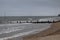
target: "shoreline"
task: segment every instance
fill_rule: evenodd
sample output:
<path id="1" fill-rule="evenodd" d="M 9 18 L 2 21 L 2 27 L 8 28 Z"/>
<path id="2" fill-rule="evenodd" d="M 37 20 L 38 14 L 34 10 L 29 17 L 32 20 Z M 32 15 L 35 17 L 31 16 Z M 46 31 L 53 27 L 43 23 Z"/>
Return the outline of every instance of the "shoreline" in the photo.
<path id="1" fill-rule="evenodd" d="M 24 32 L 28 32 L 28 33 L 18 33 L 18 32 L 14 32 L 12 36 L 8 36 L 12 34 L 5 34 L 5 35 L 3 35 L 0 37 L 5 36 L 4 38 L 1 39 L 11 39 L 11 40 L 15 38 L 16 39 L 16 38 L 19 38 L 20 36 L 22 34 L 23 36 L 26 36 L 27 34 L 30 35 L 30 33 L 34 34 L 41 31 L 41 30 L 46 30 L 44 28 L 48 29 L 49 28 L 51 27 L 49 26 L 50 24 L 30 24 L 25 27 L 28 27 L 28 29 L 20 31 L 19 32 L 23 32 L 24 31 Z M 6 25 L 7 27 L 10 27 L 10 24 L 9 25 Z M 14 35 L 15 33 L 18 33 L 18 34 Z M 13 25 L 11 25 L 12 27 Z M 40 26 L 42 26 L 41 28 Z M 25 35 L 23 35 L 23 34 L 25 34 Z M 6 37 L 7 35 L 8 37 Z M 4 27 L 6 27 L 4 26 Z M 32 27 L 34 27 L 32 28 Z M 38 30 L 38 29 L 40 29 Z M 32 30 L 34 30 L 32 31 Z M 19 24 L 20 25 L 20 24 Z M 2 25 L 1 25 L 2 26 Z M 16 25 L 17 26 L 17 25 Z M 30 25 L 30 26 L 29 26 Z M 42 28 L 43 28 L 43 29 Z M 37 29 L 37 30 L 36 30 Z M 30 32 L 31 31 L 31 32 Z M 33 32 L 33 33 L 32 32 Z"/>
<path id="2" fill-rule="evenodd" d="M 11 38 L 5 39 L 8 40 L 44 40 L 44 38 L 48 38 L 50 37 L 50 40 L 52 35 L 54 39 L 54 36 L 57 35 L 57 36 L 60 35 L 60 22 L 58 22 L 56 23 L 51 24 L 51 27 L 45 30 L 38 33 L 25 36 L 20 37 L 19 35 L 19 37 L 15 37 L 10 39 Z M 48 40 L 49 39 L 47 39 L 47 40 Z"/>
<path id="3" fill-rule="evenodd" d="M 33 35 L 29 35 L 25 37 L 23 37 L 23 40 L 37 40 L 37 38 L 39 38 L 47 36 L 52 35 L 59 31 L 60 29 L 60 22 L 56 23 L 54 23 L 50 26 L 52 27 L 48 29 L 43 31 L 43 32 L 38 33 Z"/>

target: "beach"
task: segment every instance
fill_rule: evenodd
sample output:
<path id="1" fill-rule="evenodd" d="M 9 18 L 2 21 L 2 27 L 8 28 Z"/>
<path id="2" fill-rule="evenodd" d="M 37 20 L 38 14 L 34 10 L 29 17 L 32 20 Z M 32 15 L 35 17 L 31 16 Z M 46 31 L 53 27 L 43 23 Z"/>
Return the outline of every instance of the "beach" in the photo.
<path id="1" fill-rule="evenodd" d="M 50 40 L 51 39 L 51 40 L 54 40 L 57 39 L 58 40 L 58 37 L 60 39 L 60 36 L 59 36 L 60 35 L 60 22 L 57 22 L 57 23 L 51 23 L 51 24 L 50 23 L 46 23 L 46 24 L 42 23 L 42 24 L 39 23 L 39 24 L 29 24 L 27 25 L 27 23 L 24 24 L 9 24 L 8 25 L 6 24 L 6 27 L 10 28 L 9 27 L 12 27 L 13 25 L 14 29 L 16 29 L 15 31 L 10 30 L 11 28 L 9 29 L 10 30 L 10 32 L 9 31 L 7 31 L 5 33 L 2 34 L 0 34 L 0 40 Z M 18 28 L 21 28 L 22 30 L 17 30 Z M 4 26 L 5 24 L 4 25 L 0 25 L 0 26 L 5 27 L 5 26 Z M 20 27 L 20 26 L 22 26 Z M 17 27 L 15 28 L 15 27 Z M 23 26 L 24 26 L 24 27 Z M 21 27 L 22 27 L 22 28 Z"/>
<path id="2" fill-rule="evenodd" d="M 22 23 L 20 24 L 1 24 L 0 27 L 0 40 L 4 40 L 11 39 L 11 40 L 14 39 L 12 40 L 19 39 L 19 40 L 24 39 L 22 38 L 28 35 L 32 35 L 38 33 L 47 29 L 51 27 L 49 26 L 52 24 L 46 23 L 39 23 L 37 24 L 33 23 L 35 24 L 31 23 Z"/>
<path id="3" fill-rule="evenodd" d="M 56 23 L 54 23 L 50 26 L 52 27 L 44 31 L 33 35 L 28 35 L 30 36 L 23 37 L 23 40 L 60 40 L 60 22 Z"/>

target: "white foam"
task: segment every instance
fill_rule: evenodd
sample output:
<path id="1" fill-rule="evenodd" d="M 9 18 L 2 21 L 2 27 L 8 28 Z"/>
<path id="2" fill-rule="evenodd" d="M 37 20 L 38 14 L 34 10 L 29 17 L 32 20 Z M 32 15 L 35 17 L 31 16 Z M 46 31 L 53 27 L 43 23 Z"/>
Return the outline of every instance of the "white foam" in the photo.
<path id="1" fill-rule="evenodd" d="M 18 37 L 24 36 L 32 34 L 35 34 L 39 32 L 47 29 L 51 27 L 49 26 L 50 27 L 41 28 L 43 29 L 38 29 L 27 32 L 19 33 L 15 35 L 9 37 L 1 38 L 0 39 L 3 40 L 12 39 Z"/>
<path id="2" fill-rule="evenodd" d="M 31 23 L 20 23 L 18 24 L 0 24 L 0 26 L 12 26 L 19 25 L 23 25 L 26 24 L 24 25 L 29 24 L 33 24 Z"/>
<path id="3" fill-rule="evenodd" d="M 22 30 L 27 26 L 23 26 L 24 24 L 26 25 L 27 24 L 31 24 L 29 23 L 23 23 L 21 24 L 4 24 L 0 25 L 1 26 L 3 26 L 1 28 L 3 27 L 3 29 L 1 29 L 2 31 L 0 31 L 0 34 L 4 33 L 8 33 L 20 30 Z M 6 26 L 6 30 L 5 28 Z M 21 26 L 21 25 L 22 25 L 22 26 Z"/>
<path id="4" fill-rule="evenodd" d="M 11 39 L 16 38 L 22 36 L 24 36 L 37 33 L 44 30 L 49 28 L 51 24 L 34 24 L 30 25 L 30 22 L 29 25 L 26 26 L 27 25 L 23 25 L 23 28 L 19 30 L 23 30 L 25 26 L 26 28 L 27 27 L 30 28 L 31 26 L 35 28 L 36 28 L 36 29 L 33 29 L 32 31 L 22 32 L 24 33 L 19 33 L 15 35 L 13 35 L 9 37 L 0 38 L 0 40 Z M 20 24 L 18 28 L 16 28 L 15 27 L 11 29 L 11 28 L 9 29 L 11 30 L 10 32 L 8 28 L 8 31 L 7 29 L 5 33 L 13 32 L 12 31 L 12 30 L 15 31 L 15 28 L 18 32 L 19 29 L 18 29 L 20 26 Z M 37 29 L 36 27 L 42 27 Z M 25 23 L 24 22 L 24 24 L 25 24 Z M 26 22 L 26 24 L 27 24 L 27 23 Z"/>
<path id="5" fill-rule="evenodd" d="M 26 27 L 24 26 L 19 27 L 21 28 L 17 27 L 14 27 L 6 29 L 3 29 L 0 33 L 0 34 L 7 33 L 13 32 L 16 31 L 22 30 Z"/>
<path id="6" fill-rule="evenodd" d="M 58 21 L 60 19 L 58 18 L 54 17 L 56 18 L 43 18 L 39 20 L 40 22 L 43 21 L 49 21 L 53 22 L 54 21 Z"/>

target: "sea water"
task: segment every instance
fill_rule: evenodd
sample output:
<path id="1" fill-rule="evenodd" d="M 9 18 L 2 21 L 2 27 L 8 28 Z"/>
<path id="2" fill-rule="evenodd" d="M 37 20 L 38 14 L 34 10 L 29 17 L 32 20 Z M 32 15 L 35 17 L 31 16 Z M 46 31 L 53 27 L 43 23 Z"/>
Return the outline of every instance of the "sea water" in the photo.
<path id="1" fill-rule="evenodd" d="M 40 24 L 42 23 L 36 24 L 28 23 L 24 23 L 14 24 L 1 24 L 2 20 L 3 22 L 4 23 L 4 21 L 18 21 L 16 20 L 20 21 L 23 20 L 23 21 L 27 20 L 25 21 L 32 19 L 32 20 L 36 20 L 46 18 L 53 18 L 54 17 L 54 18 L 58 17 L 56 18 L 60 20 L 60 17 L 57 16 L 0 16 L 0 40 L 5 40 L 9 39 L 16 40 L 23 40 L 22 37 L 23 36 L 24 36 L 37 33 L 46 29 L 50 28 L 50 25 L 52 25 L 48 23 L 44 23 Z M 44 21 L 45 21 L 45 20 L 44 19 Z"/>
<path id="2" fill-rule="evenodd" d="M 20 40 L 21 38 L 20 37 L 28 35 L 37 33 L 46 29 L 50 27 L 51 24 L 47 23 L 44 23 L 40 24 L 42 23 L 37 24 L 29 23 L 22 23 L 18 24 L 0 24 L 0 40 L 6 40 L 4 39 L 8 40 L 6 39 L 12 39 L 16 40 L 16 39 Z"/>

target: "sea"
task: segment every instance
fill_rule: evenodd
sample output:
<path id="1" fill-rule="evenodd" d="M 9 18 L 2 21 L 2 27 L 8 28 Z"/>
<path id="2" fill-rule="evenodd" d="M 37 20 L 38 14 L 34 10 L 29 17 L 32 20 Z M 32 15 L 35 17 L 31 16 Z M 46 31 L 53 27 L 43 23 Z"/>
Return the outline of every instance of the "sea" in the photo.
<path id="1" fill-rule="evenodd" d="M 17 23 L 13 24 L 0 24 L 0 40 L 6 40 L 10 39 L 13 40 L 11 39 L 16 40 L 23 40 L 22 36 L 23 37 L 29 35 L 39 33 L 37 32 L 43 31 L 51 27 L 51 23 L 40 23 L 36 24 L 32 23 Z M 10 21 L 15 20 L 28 20 L 28 18 L 32 18 L 34 20 L 44 18 L 48 18 L 53 17 L 51 16 L 43 17 L 38 16 L 36 17 L 37 16 L 33 17 L 35 16 L 31 17 L 33 16 L 27 17 L 27 16 L 20 18 L 22 17 L 15 17 L 11 16 L 13 17 L 0 17 L 0 22 L 2 19 L 2 21 L 6 20 L 4 21 L 9 20 Z M 54 19 L 54 17 L 55 17 L 57 16 L 53 16 Z M 25 18 L 26 19 L 24 19 L 24 18 Z"/>
<path id="2" fill-rule="evenodd" d="M 32 20 L 36 20 L 44 18 L 49 18 L 60 17 L 60 16 L 0 16 L 0 21 L 13 21 L 20 20 L 18 21 L 25 20 L 30 20 L 31 17 Z"/>

